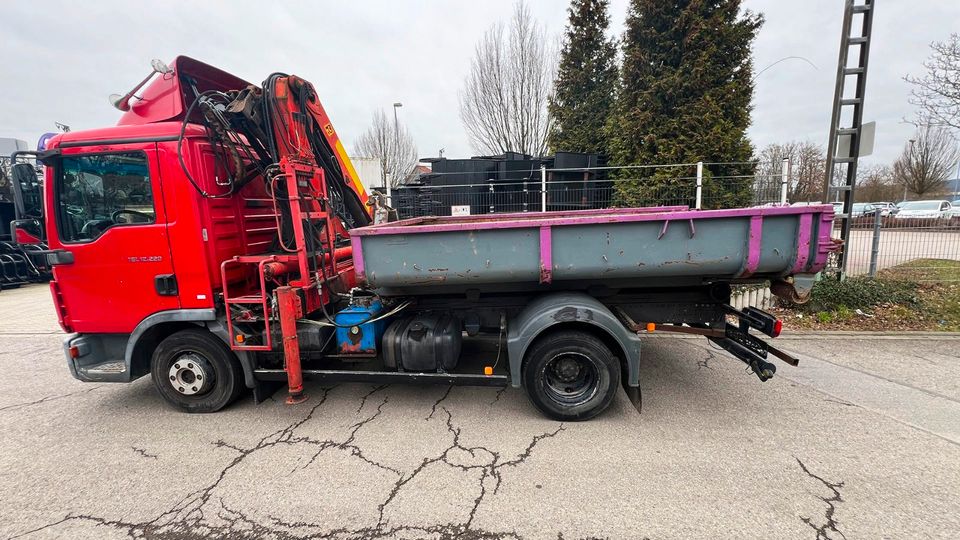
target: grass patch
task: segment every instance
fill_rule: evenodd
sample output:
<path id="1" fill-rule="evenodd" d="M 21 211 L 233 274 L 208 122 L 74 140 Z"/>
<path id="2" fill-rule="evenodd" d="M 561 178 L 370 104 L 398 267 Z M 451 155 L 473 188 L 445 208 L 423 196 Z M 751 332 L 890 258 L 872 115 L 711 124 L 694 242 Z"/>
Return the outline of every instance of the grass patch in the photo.
<path id="1" fill-rule="evenodd" d="M 825 279 L 816 283 L 812 291 L 810 300 L 806 304 L 790 306 L 805 313 L 840 312 L 848 316 L 856 309 L 868 309 L 883 303 L 910 304 L 919 302 L 917 292 L 919 285 L 915 282 L 905 280 L 889 279 L 850 278 L 841 282 L 834 279 Z"/>
<path id="2" fill-rule="evenodd" d="M 897 279 L 914 280 L 919 282 L 919 294 L 921 301 L 920 317 L 930 322 L 931 328 L 953 331 L 960 331 L 960 261 L 936 259 L 920 259 L 879 272 L 880 279 Z"/>
<path id="3" fill-rule="evenodd" d="M 960 331 L 960 261 L 921 259 L 881 271 L 876 279 L 862 278 L 851 278 L 841 282 L 831 279 L 820 281 L 814 286 L 809 303 L 801 305 L 788 304 L 779 309 L 790 327 L 829 330 L 927 330 Z"/>
<path id="4" fill-rule="evenodd" d="M 918 259 L 879 272 L 877 278 L 887 280 L 903 280 L 921 282 L 933 282 L 942 284 L 960 281 L 960 261 L 937 259 Z"/>

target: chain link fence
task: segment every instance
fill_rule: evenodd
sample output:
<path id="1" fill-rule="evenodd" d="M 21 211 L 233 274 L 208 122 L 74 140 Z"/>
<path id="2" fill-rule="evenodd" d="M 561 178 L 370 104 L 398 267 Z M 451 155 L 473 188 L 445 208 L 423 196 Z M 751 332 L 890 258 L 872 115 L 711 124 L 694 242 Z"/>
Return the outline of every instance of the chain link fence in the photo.
<path id="1" fill-rule="evenodd" d="M 944 265 L 942 261 L 960 261 L 960 209 L 942 212 L 939 217 L 918 218 L 901 216 L 896 214 L 883 215 L 879 212 L 854 218 L 851 224 L 851 232 L 845 247 L 847 256 L 846 273 L 847 277 L 866 276 L 875 277 L 885 270 L 897 268 L 902 270 L 901 274 L 917 281 L 960 282 L 960 265 Z M 834 236 L 839 237 L 840 233 L 838 224 L 834 229 Z"/>
<path id="2" fill-rule="evenodd" d="M 483 181 L 477 181 L 475 172 L 429 174 L 424 182 L 416 181 L 392 188 L 386 195 L 401 219 L 431 215 L 446 216 L 598 209 L 618 207 L 684 206 L 705 209 L 786 203 L 786 176 L 782 174 L 768 175 L 742 174 L 712 174 L 711 169 L 723 171 L 730 168 L 753 169 L 756 163 L 695 163 L 651 166 L 617 167 L 590 167 L 573 169 L 531 168 L 526 171 L 512 171 L 507 175 L 492 175 Z"/>
<path id="3" fill-rule="evenodd" d="M 778 163 L 700 163 L 621 167 L 590 167 L 571 169 L 532 167 L 524 171 L 511 171 L 507 176 L 493 174 L 479 182 L 476 173 L 444 173 L 431 175 L 423 182 L 414 182 L 393 188 L 387 198 L 401 219 L 424 216 L 469 215 L 598 209 L 632 206 L 685 206 L 698 209 L 709 209 L 790 204 L 789 195 L 796 186 L 796 180 L 789 176 L 789 162 Z M 904 218 L 888 212 L 876 219 L 873 214 L 855 217 L 847 247 L 847 276 L 874 276 L 886 269 L 907 265 L 918 280 L 925 280 L 924 265 L 938 266 L 941 261 L 960 261 L 960 206 L 936 218 Z M 750 171 L 781 171 L 777 174 L 722 174 L 743 169 Z M 959 268 L 953 280 L 960 281 Z M 838 225 L 833 236 L 840 237 Z M 814 201 L 793 204 L 819 204 Z"/>

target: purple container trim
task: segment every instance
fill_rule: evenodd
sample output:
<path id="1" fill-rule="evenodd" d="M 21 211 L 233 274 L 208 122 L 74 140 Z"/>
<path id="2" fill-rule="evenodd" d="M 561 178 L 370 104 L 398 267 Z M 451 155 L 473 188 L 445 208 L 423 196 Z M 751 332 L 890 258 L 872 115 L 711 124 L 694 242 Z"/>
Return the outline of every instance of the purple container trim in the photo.
<path id="1" fill-rule="evenodd" d="M 552 241 L 551 228 L 548 226 L 542 226 L 540 229 L 539 239 L 540 247 L 540 283 L 544 284 L 548 284 L 552 282 Z"/>
<path id="2" fill-rule="evenodd" d="M 352 255 L 355 274 L 358 282 L 363 282 L 366 280 L 362 244 L 362 236 L 351 236 Z"/>
<path id="3" fill-rule="evenodd" d="M 596 215 L 604 216 L 613 214 L 620 215 L 658 213 L 689 210 L 688 206 L 664 206 L 660 207 L 625 208 L 621 209 L 602 209 L 571 211 L 540 212 L 489 214 L 466 216 L 421 216 L 378 225 L 373 225 L 351 230 L 351 234 L 360 234 L 367 235 L 384 233 L 378 232 L 374 233 L 365 231 L 372 228 L 377 229 L 418 226 L 434 226 L 444 224 L 471 224 L 507 221 L 518 224 L 518 226 L 547 218 L 556 218 L 562 216 L 572 216 L 576 217 Z M 450 230 L 462 230 L 470 227 L 464 226 L 460 228 Z"/>
<path id="4" fill-rule="evenodd" d="M 530 218 L 530 214 L 513 214 L 491 215 L 480 218 L 476 216 L 444 217 L 424 217 L 383 224 L 352 229 L 348 232 L 353 236 L 364 236 L 437 232 L 449 232 L 519 228 L 637 222 L 652 221 L 701 220 L 737 217 L 798 215 L 833 212 L 832 205 L 798 207 L 767 207 L 713 210 L 690 210 L 685 207 L 681 211 L 674 207 L 661 207 L 650 209 L 612 209 L 601 211 L 546 212 Z M 513 216 L 524 216 L 523 220 Z"/>
<path id="5" fill-rule="evenodd" d="M 812 220 L 813 216 L 809 214 L 800 216 L 799 227 L 799 235 L 797 243 L 797 253 L 794 266 L 791 273 L 795 274 L 801 272 L 806 269 L 808 262 L 811 245 L 811 234 Z M 830 242 L 829 237 L 830 228 L 828 228 L 827 241 Z M 821 254 L 818 250 L 818 263 Z M 823 257 L 825 263 L 826 255 L 824 252 Z"/>
<path id="6" fill-rule="evenodd" d="M 842 245 L 841 241 L 832 239 L 834 216 L 832 213 L 822 215 L 819 232 L 816 261 L 819 264 L 821 260 L 825 264 L 829 254 L 839 249 Z"/>
<path id="7" fill-rule="evenodd" d="M 762 216 L 755 215 L 750 218 L 749 231 L 749 237 L 747 249 L 747 255 L 744 266 L 737 277 L 740 278 L 750 277 L 757 270 L 760 261 L 762 246 L 762 234 L 763 220 Z"/>

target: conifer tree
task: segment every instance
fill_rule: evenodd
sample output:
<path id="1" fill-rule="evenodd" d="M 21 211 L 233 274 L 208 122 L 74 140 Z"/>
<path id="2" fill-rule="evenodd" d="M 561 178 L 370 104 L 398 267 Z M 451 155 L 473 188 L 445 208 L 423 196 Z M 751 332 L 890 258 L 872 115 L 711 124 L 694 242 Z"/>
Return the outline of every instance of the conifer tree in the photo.
<path id="1" fill-rule="evenodd" d="M 617 83 L 616 48 L 613 40 L 607 36 L 609 24 L 608 0 L 573 0 L 568 10 L 569 19 L 562 47 L 559 66 L 549 106 L 553 121 L 549 139 L 550 148 L 554 151 L 588 152 L 607 153 L 605 125 L 614 103 L 614 91 Z"/>
<path id="2" fill-rule="evenodd" d="M 623 59 L 617 105 L 607 124 L 613 164 L 621 165 L 693 163 L 699 161 L 718 163 L 749 162 L 754 151 L 746 133 L 750 123 L 751 101 L 753 91 L 751 45 L 763 21 L 761 15 L 741 11 L 741 0 L 631 0 L 623 42 Z M 728 207 L 749 204 L 752 198 L 751 179 L 731 177 L 753 174 L 753 164 L 707 165 L 705 172 L 704 199 L 706 207 Z M 659 169 L 641 181 L 618 182 L 617 202 L 629 205 L 649 204 L 662 197 L 689 198 L 692 192 L 689 187 L 689 172 L 681 169 Z M 635 170 L 622 172 L 621 176 L 638 177 Z"/>

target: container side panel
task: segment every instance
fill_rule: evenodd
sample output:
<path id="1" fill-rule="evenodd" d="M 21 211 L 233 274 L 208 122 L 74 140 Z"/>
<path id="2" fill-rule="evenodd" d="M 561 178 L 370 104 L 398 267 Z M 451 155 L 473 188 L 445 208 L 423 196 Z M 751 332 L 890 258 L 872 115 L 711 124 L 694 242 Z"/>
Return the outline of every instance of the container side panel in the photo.
<path id="1" fill-rule="evenodd" d="M 725 276 L 735 274 L 742 266 L 745 258 L 749 221 L 742 219 L 719 219 L 697 224 L 692 231 L 688 220 L 671 221 L 664 232 L 664 222 L 659 221 L 563 227 L 553 228 L 553 260 L 555 279 L 564 280 L 598 278 L 629 278 L 702 275 L 707 276 Z"/>
<path id="2" fill-rule="evenodd" d="M 409 286 L 433 284 L 537 282 L 539 278 L 539 228 L 447 232 L 422 234 L 370 236 L 364 239 L 363 246 L 366 276 L 369 284 L 375 287 L 390 286 Z"/>
<path id="3" fill-rule="evenodd" d="M 756 274 L 780 274 L 788 272 L 791 268 L 797 252 L 796 245 L 798 237 L 798 216 L 794 215 L 786 216 L 770 216 L 764 217 L 762 232 L 762 244 L 760 261 Z"/>

